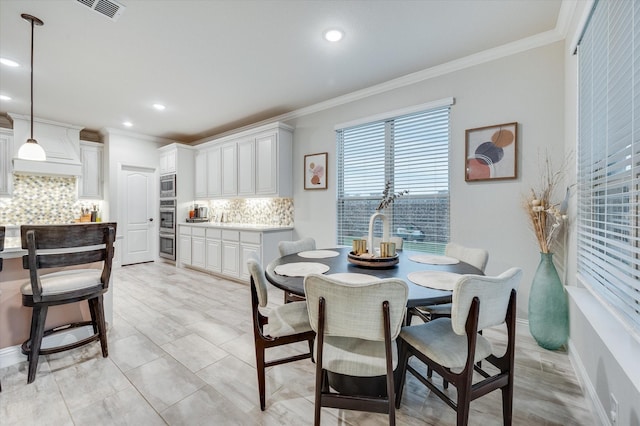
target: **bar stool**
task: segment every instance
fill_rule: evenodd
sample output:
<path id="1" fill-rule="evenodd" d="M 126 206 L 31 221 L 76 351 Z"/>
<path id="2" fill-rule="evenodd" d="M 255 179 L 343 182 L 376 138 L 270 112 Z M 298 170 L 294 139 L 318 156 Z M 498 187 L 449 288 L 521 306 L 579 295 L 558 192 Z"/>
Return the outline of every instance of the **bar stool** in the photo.
<path id="1" fill-rule="evenodd" d="M 100 339 L 103 358 L 108 356 L 107 338 L 103 304 L 103 295 L 108 289 L 112 266 L 116 228 L 117 223 L 92 223 L 88 224 L 54 225 L 21 225 L 21 247 L 28 250 L 28 254 L 23 257 L 23 268 L 30 270 L 30 279 L 21 286 L 22 305 L 33 309 L 29 339 L 22 344 L 22 352 L 27 355 L 29 363 L 28 378 L 27 383 L 32 383 L 35 379 L 39 355 L 46 355 L 76 348 Z M 53 306 L 73 303 L 87 299 L 92 321 L 79 322 L 44 330 L 48 308 Z M 49 348 L 41 349 L 43 337 L 56 333 L 91 324 L 94 334 L 74 343 Z M 102 270 L 94 269 L 70 269 L 41 275 L 41 270 L 45 269 L 90 264 L 96 262 L 103 262 Z"/>

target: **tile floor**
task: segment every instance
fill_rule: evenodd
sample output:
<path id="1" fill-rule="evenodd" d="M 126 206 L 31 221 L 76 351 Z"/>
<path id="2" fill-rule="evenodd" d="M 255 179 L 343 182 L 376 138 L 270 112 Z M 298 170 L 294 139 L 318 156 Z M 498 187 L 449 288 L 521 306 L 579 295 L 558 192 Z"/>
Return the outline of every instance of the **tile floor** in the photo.
<path id="1" fill-rule="evenodd" d="M 178 269 L 164 263 L 150 263 L 123 267 L 115 271 L 114 300 L 114 322 L 109 332 L 109 358 L 102 358 L 98 343 L 74 350 L 41 358 L 36 382 L 26 385 L 26 361 L 0 370 L 2 389 L 0 396 L 0 423 L 4 426 L 19 425 L 309 425 L 313 423 L 314 365 L 308 360 L 272 367 L 267 373 L 267 410 L 261 413 L 258 401 L 248 285 L 228 281 L 192 270 Z M 545 351 L 536 345 L 525 327 L 519 326 L 516 360 L 516 384 L 514 402 L 514 425 L 596 425 L 588 402 L 577 380 L 566 353 Z M 455 425 L 455 413 L 411 376 L 408 376 L 402 408 L 397 412 L 397 424 L 402 425 Z M 323 408 L 322 423 L 329 425 L 387 425 L 387 415 Z M 495 392 L 472 403 L 470 423 L 484 426 L 502 424 L 500 395 Z M 269 292 L 270 303 L 282 303 L 282 293 L 274 288 Z M 505 338 L 499 330 L 485 334 L 499 345 Z M 306 346 L 303 342 L 292 350 L 303 351 Z"/>

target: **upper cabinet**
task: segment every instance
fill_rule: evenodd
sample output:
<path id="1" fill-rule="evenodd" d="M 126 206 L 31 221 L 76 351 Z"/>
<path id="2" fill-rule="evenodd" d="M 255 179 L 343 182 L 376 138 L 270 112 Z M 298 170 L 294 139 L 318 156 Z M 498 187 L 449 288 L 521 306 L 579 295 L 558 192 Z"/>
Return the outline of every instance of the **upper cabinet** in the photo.
<path id="1" fill-rule="evenodd" d="M 176 167 L 176 163 L 177 149 L 172 148 L 170 149 L 161 151 L 159 157 L 159 168 L 160 174 L 176 173 L 177 168 Z"/>
<path id="2" fill-rule="evenodd" d="M 0 129 L 0 196 L 6 195 L 10 195 L 11 167 L 11 154 L 10 156 L 12 145 L 12 133 L 10 130 Z"/>
<path id="3" fill-rule="evenodd" d="M 292 128 L 281 123 L 274 123 L 217 140 L 214 140 L 198 146 L 200 160 L 196 159 L 196 186 L 200 185 L 201 190 L 196 193 L 196 198 L 268 197 L 290 197 L 292 193 Z"/>
<path id="4" fill-rule="evenodd" d="M 85 141 L 80 141 L 80 158 L 82 166 L 82 173 L 78 180 L 78 197 L 84 199 L 103 199 L 103 144 Z"/>

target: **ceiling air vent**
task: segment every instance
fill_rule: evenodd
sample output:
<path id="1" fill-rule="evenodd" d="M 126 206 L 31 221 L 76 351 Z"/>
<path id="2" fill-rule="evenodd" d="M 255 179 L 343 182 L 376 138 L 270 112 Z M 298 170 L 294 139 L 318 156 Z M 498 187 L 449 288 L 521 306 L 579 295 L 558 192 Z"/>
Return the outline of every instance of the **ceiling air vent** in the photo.
<path id="1" fill-rule="evenodd" d="M 101 14 L 109 18 L 114 21 L 117 21 L 122 14 L 126 8 L 124 5 L 113 0 L 76 0 L 77 3 L 84 5 L 90 8 L 96 12 Z"/>

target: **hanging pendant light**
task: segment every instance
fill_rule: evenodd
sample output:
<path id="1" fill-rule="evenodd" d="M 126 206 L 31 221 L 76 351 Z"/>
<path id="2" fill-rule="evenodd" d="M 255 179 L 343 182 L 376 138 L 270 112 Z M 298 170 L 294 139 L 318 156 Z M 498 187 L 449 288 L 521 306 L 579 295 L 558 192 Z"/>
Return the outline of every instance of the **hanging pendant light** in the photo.
<path id="1" fill-rule="evenodd" d="M 33 69 L 34 47 L 34 29 L 35 25 L 42 26 L 44 22 L 38 18 L 28 14 L 21 14 L 21 17 L 26 20 L 31 22 L 31 81 L 30 85 L 31 89 L 31 110 L 30 133 L 30 137 L 20 148 L 18 152 L 18 158 L 22 159 L 38 161 L 46 161 L 46 155 L 44 150 L 33 137 Z"/>

